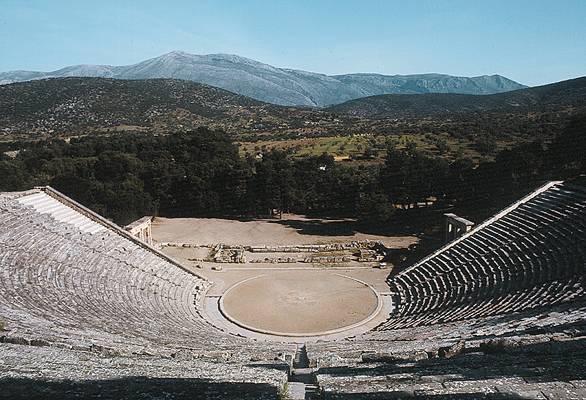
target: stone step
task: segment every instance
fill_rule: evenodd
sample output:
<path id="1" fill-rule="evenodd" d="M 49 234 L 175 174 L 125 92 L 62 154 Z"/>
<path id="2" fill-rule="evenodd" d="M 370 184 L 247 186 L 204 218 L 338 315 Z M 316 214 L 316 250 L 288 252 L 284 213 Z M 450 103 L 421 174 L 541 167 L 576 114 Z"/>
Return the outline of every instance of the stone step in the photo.
<path id="1" fill-rule="evenodd" d="M 292 400 L 304 400 L 305 398 L 306 390 L 306 386 L 304 383 L 298 382 L 289 382 L 287 386 L 287 394 L 286 398 Z"/>

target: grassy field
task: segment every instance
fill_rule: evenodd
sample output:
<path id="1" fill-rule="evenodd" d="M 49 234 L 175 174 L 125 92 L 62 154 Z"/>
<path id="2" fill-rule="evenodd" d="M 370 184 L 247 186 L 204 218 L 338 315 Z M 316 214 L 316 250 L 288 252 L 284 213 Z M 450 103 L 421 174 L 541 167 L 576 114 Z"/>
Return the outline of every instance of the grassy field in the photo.
<path id="1" fill-rule="evenodd" d="M 315 156 L 325 153 L 334 156 L 337 161 L 362 161 L 379 162 L 383 160 L 386 154 L 387 142 L 394 141 L 399 148 L 406 148 L 409 142 L 415 143 L 418 149 L 434 155 L 439 155 L 451 160 L 461 157 L 467 157 L 477 162 L 491 158 L 491 154 L 483 155 L 475 148 L 475 143 L 465 138 L 459 139 L 447 134 L 442 134 L 433 136 L 428 134 L 406 134 L 389 136 L 385 135 L 363 134 L 353 134 L 355 135 L 278 140 L 266 140 L 254 142 L 240 142 L 241 155 L 256 154 L 271 149 L 290 150 L 296 157 Z M 511 147 L 519 142 L 504 139 L 496 142 L 496 151 Z"/>

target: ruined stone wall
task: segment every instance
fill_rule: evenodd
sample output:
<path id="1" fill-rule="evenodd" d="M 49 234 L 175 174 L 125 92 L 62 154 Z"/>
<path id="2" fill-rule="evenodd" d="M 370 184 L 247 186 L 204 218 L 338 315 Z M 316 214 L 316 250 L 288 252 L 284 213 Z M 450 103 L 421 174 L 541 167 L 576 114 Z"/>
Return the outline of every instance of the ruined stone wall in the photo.
<path id="1" fill-rule="evenodd" d="M 151 245 L 153 244 L 152 237 L 152 216 L 146 216 L 141 218 L 126 226 L 125 229 L 131 234 L 148 244 Z"/>

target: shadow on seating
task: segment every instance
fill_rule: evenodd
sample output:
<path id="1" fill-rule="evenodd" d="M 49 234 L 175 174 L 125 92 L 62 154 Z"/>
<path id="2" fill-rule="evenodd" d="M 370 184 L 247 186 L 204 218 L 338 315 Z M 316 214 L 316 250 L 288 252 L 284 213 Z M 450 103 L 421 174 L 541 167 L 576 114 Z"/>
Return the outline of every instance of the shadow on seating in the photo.
<path id="1" fill-rule="evenodd" d="M 423 394 L 406 391 L 378 391 L 380 392 L 358 393 L 328 393 L 323 400 L 407 400 L 411 399 L 424 400 L 497 400 L 509 400 L 526 399 L 528 398 L 512 393 L 462 393 L 440 394 Z"/>
<path id="2" fill-rule="evenodd" d="M 361 363 L 354 366 L 331 367 L 319 368 L 318 375 L 326 375 L 344 377 L 358 376 L 365 377 L 389 376 L 393 375 L 410 376 L 415 383 L 425 376 L 446 377 L 446 380 L 463 382 L 512 377 L 520 377 L 526 381 L 541 382 L 549 382 L 581 380 L 586 379 L 586 337 L 573 340 L 563 341 L 553 341 L 524 345 L 502 346 L 498 344 L 481 348 L 468 348 L 463 353 L 451 358 L 435 358 L 418 361 L 403 361 L 398 359 L 380 363 Z"/>
<path id="3" fill-rule="evenodd" d="M 425 400 L 497 400 L 507 400 L 528 399 L 526 397 L 512 393 L 462 393 L 440 394 L 424 394 L 402 391 L 387 392 L 386 391 L 373 393 L 335 393 L 329 394 L 324 397 L 325 400 L 384 400 L 406 400 L 410 399 Z"/>
<path id="4" fill-rule="evenodd" d="M 106 380 L 85 380 L 81 381 L 67 380 L 54 381 L 50 380 L 23 378 L 0 378 L 0 399 L 98 399 L 220 399 L 274 399 L 278 397 L 278 391 L 276 387 L 267 384 L 216 382 L 202 379 L 188 378 L 183 379 L 175 378 L 151 378 L 137 376 Z"/>

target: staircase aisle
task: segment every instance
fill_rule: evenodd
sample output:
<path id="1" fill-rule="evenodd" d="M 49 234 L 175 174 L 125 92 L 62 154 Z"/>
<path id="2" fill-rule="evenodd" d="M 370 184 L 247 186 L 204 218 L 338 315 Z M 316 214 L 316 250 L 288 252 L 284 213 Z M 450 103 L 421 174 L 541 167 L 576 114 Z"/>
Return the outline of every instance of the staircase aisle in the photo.
<path id="1" fill-rule="evenodd" d="M 309 367 L 309 360 L 305 345 L 300 345 L 297 349 L 289 375 L 288 384 L 288 398 L 292 400 L 317 400 L 321 399 L 321 395 L 319 385 L 315 374 L 312 368 Z"/>

